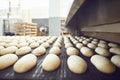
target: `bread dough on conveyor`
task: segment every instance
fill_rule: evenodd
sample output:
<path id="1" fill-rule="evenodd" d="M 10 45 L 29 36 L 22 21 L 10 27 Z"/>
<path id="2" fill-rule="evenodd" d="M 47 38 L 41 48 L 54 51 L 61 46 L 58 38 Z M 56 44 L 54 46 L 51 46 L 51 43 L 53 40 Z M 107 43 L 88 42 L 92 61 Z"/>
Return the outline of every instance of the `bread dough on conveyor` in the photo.
<path id="1" fill-rule="evenodd" d="M 46 48 L 48 48 L 50 46 L 49 43 L 45 42 L 40 45 Z"/>
<path id="2" fill-rule="evenodd" d="M 120 47 L 116 47 L 118 48 L 110 48 L 109 52 L 110 51 L 112 53 L 120 55 Z"/>
<path id="3" fill-rule="evenodd" d="M 22 47 L 17 50 L 16 49 L 16 54 L 19 55 L 24 55 L 30 52 L 31 51 L 31 47 L 27 46 L 23 46 L 25 47 Z"/>
<path id="4" fill-rule="evenodd" d="M 68 37 L 65 36 L 63 41 L 61 37 L 59 38 L 51 36 L 37 36 L 32 37 L 28 36 L 14 36 L 16 37 L 11 36 L 8 38 L 5 36 L 3 40 L 0 36 L 0 51 L 9 47 L 6 47 L 7 42 L 8 43 L 12 43 L 12 44 L 9 45 L 14 45 L 13 43 L 16 42 L 18 50 L 22 48 L 24 47 L 28 47 L 31 48 L 30 45 L 31 44 L 35 42 L 39 43 L 39 46 L 35 48 L 29 49 L 31 50 L 26 49 L 26 48 L 19 51 L 19 55 L 17 55 L 15 51 L 12 55 L 15 55 L 19 57 L 10 57 L 10 59 L 7 57 L 3 59 L 2 57 L 2 63 L 0 63 L 0 69 L 2 65 L 4 68 L 5 66 L 4 70 L 3 67 L 0 71 L 0 80 L 25 80 L 97 80 L 95 79 L 104 80 L 120 80 L 120 70 L 119 65 L 118 65 L 120 61 L 118 57 L 116 59 L 115 55 L 118 54 L 120 45 L 116 43 L 114 43 L 118 45 L 118 47 L 115 47 L 115 45 L 108 45 L 109 43 L 113 43 L 115 42 L 106 41 L 106 43 L 102 43 L 101 41 L 101 44 L 107 44 L 108 48 L 101 48 L 107 50 L 110 54 L 110 56 L 104 56 L 100 54 L 97 56 L 101 56 L 102 58 L 97 57 L 93 58 L 93 61 L 91 57 L 95 55 L 95 54 L 99 54 L 95 51 L 96 50 L 91 48 L 94 46 L 90 45 L 89 47 L 88 44 L 93 44 L 93 45 L 97 46 L 98 43 L 100 43 L 100 39 L 93 38 L 82 36 L 83 37 L 80 36 L 76 38 L 72 37 L 70 39 L 69 35 Z M 94 54 L 89 57 L 87 57 L 80 52 L 80 48 L 85 47 L 92 50 Z M 59 55 L 53 54 L 49 54 L 50 50 L 54 47 L 59 47 L 60 51 L 60 53 Z M 67 48 L 65 48 L 65 44 L 66 44 L 68 43 L 72 44 L 72 50 L 71 47 Z M 81 42 L 83 41 L 87 41 L 89 43 L 86 45 L 85 45 Z M 4 56 L 4 55 L 0 55 L 0 60 L 1 62 L 1 57 Z M 99 50 L 100 52 L 104 52 L 104 50 Z M 111 53 L 110 51 L 110 48 L 113 49 Z M 118 52 L 114 49 L 118 48 Z M 54 50 L 52 51 L 55 52 L 59 50 Z M 67 49 L 69 49 L 68 52 L 67 54 Z M 30 56 L 25 56 L 27 55 L 32 55 Z M 5 54 L 5 55 L 9 55 L 10 54 Z M 46 47 L 46 43 L 48 44 Z M 86 48 L 85 51 L 86 52 L 87 52 Z M 89 49 L 88 52 L 90 52 Z M 14 60 L 13 61 L 13 62 L 10 61 Z M 10 40 L 5 40 L 8 39 Z M 71 57 L 74 56 L 76 57 Z M 90 38 L 90 42 L 89 40 Z M 79 44 L 80 42 L 80 46 Z M 87 63 L 87 67 L 86 65 Z M 15 66 L 16 64 L 16 68 Z"/>
<path id="5" fill-rule="evenodd" d="M 32 49 L 33 49 L 39 46 L 39 43 L 38 42 L 34 42 L 29 45 Z"/>
<path id="6" fill-rule="evenodd" d="M 85 46 L 81 43 L 77 43 L 76 46 L 79 50 L 80 49 Z"/>
<path id="7" fill-rule="evenodd" d="M 103 56 L 99 55 L 96 55 L 92 56 L 90 60 L 91 60 L 91 62 L 97 69 L 98 70 L 104 73 L 108 73 L 109 74 L 115 72 L 116 68 L 112 63 L 110 60 Z"/>
<path id="8" fill-rule="evenodd" d="M 36 48 L 32 51 L 32 55 L 33 54 L 37 56 L 40 56 L 46 53 L 46 48 L 42 47 L 44 46 L 40 46 Z"/>
<path id="9" fill-rule="evenodd" d="M 112 55 L 111 61 L 113 64 L 120 68 L 120 55 L 114 55 L 113 57 Z"/>
<path id="10" fill-rule="evenodd" d="M 63 46 L 58 42 L 56 42 L 52 45 L 60 48 Z"/>
<path id="11" fill-rule="evenodd" d="M 14 54 L 5 54 L 7 55 L 0 56 L 0 70 L 4 69 L 10 66 L 15 63 L 18 59 L 18 56 Z"/>
<path id="12" fill-rule="evenodd" d="M 117 44 L 113 43 L 109 42 L 111 43 L 108 43 L 108 46 L 111 47 L 119 47 Z"/>
<path id="13" fill-rule="evenodd" d="M 69 43 L 65 43 L 65 48 L 73 47 L 72 43 L 70 41 Z"/>
<path id="14" fill-rule="evenodd" d="M 70 47 L 66 49 L 66 52 L 68 56 L 74 55 L 78 55 L 79 53 L 79 52 L 76 48 L 72 47 Z"/>
<path id="15" fill-rule="evenodd" d="M 97 46 L 96 45 L 92 43 L 88 43 L 87 46 L 92 49 L 95 49 Z"/>
<path id="16" fill-rule="evenodd" d="M 90 57 L 94 54 L 92 50 L 87 47 L 82 47 L 80 50 L 83 55 L 87 57 Z"/>
<path id="17" fill-rule="evenodd" d="M 49 52 L 50 54 L 54 54 L 59 55 L 60 53 L 60 48 L 58 47 L 52 47 Z"/>
<path id="18" fill-rule="evenodd" d="M 28 55 L 25 55 L 18 60 L 14 65 L 13 68 L 15 72 L 19 73 L 23 73 L 28 71 L 34 67 L 36 65 L 37 61 L 37 57 L 35 55 L 31 54 L 26 54 Z"/>
<path id="19" fill-rule="evenodd" d="M 17 47 L 20 48 L 26 46 L 28 46 L 30 44 L 26 42 L 22 42 L 18 44 Z"/>
<path id="20" fill-rule="evenodd" d="M 87 64 L 85 60 L 80 57 L 76 55 L 72 55 L 67 59 L 67 63 L 68 67 L 70 70 L 71 71 L 74 73 L 81 74 L 86 72 L 87 68 Z"/>
<path id="21" fill-rule="evenodd" d="M 111 55 L 110 54 L 108 50 L 104 48 L 100 47 L 97 47 L 95 50 L 96 53 L 103 56 L 107 57 Z"/>
<path id="22" fill-rule="evenodd" d="M 57 69 L 60 65 L 60 59 L 57 55 L 53 54 L 48 54 L 43 61 L 42 66 L 42 68 L 46 71 L 53 71 Z"/>
<path id="23" fill-rule="evenodd" d="M 9 46 L 11 47 L 4 48 L 0 50 L 0 55 L 3 55 L 13 53 L 17 51 L 19 49 L 15 46 Z"/>
<path id="24" fill-rule="evenodd" d="M 107 49 L 108 48 L 107 44 L 103 43 L 100 43 L 99 42 L 98 47 L 101 47 Z"/>

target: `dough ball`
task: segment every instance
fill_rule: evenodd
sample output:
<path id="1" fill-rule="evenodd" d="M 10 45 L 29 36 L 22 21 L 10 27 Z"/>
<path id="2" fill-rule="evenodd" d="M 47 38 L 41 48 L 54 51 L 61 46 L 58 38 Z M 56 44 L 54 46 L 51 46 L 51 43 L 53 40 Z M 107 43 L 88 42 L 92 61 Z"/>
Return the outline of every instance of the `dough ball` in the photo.
<path id="1" fill-rule="evenodd" d="M 53 46 L 61 48 L 63 46 L 61 44 L 57 42 L 57 44 L 56 42 Z"/>
<path id="2" fill-rule="evenodd" d="M 0 46 L 0 53 L 3 48 L 4 50 L 4 47 L 2 46 Z"/>
<path id="3" fill-rule="evenodd" d="M 40 45 L 46 48 L 48 48 L 50 46 L 49 43 L 45 42 L 46 43 L 43 43 Z"/>
<path id="4" fill-rule="evenodd" d="M 90 49 L 86 47 L 82 47 L 80 50 L 83 55 L 87 57 L 91 57 L 93 55 L 93 51 Z"/>
<path id="5" fill-rule="evenodd" d="M 34 67 L 36 65 L 37 61 L 37 57 L 35 55 L 31 54 L 28 54 L 22 57 L 14 64 L 13 68 L 15 72 L 19 73 L 23 73 L 28 71 Z"/>
<path id="6" fill-rule="evenodd" d="M 60 59 L 57 55 L 53 54 L 48 54 L 43 61 L 42 66 L 42 68 L 46 71 L 53 71 L 57 69 L 60 65 Z"/>
<path id="7" fill-rule="evenodd" d="M 65 46 L 65 48 L 68 48 L 74 46 L 70 43 L 66 43 Z"/>
<path id="8" fill-rule="evenodd" d="M 16 62 L 18 58 L 17 55 L 13 54 L 7 54 L 0 57 L 0 70 L 4 69 L 10 66 Z"/>
<path id="9" fill-rule="evenodd" d="M 110 48 L 109 52 L 110 51 L 112 53 L 120 55 L 120 48 Z"/>
<path id="10" fill-rule="evenodd" d="M 93 41 L 98 42 L 100 40 L 96 39 L 93 39 Z"/>
<path id="11" fill-rule="evenodd" d="M 6 46 L 6 42 L 0 42 L 0 46 L 4 46 L 5 47 Z"/>
<path id="12" fill-rule="evenodd" d="M 71 56 L 72 55 L 78 55 L 79 53 L 79 52 L 76 48 L 72 47 L 68 47 L 70 48 L 67 48 L 66 53 L 67 51 L 67 55 Z"/>
<path id="13" fill-rule="evenodd" d="M 108 48 L 107 44 L 103 43 L 99 43 L 98 46 L 98 47 L 107 48 Z"/>
<path id="14" fill-rule="evenodd" d="M 67 40 L 63 42 L 66 44 L 67 43 L 71 43 L 69 42 L 71 41 Z"/>
<path id="15" fill-rule="evenodd" d="M 41 40 L 36 41 L 40 44 L 45 43 L 43 42 L 45 41 Z"/>
<path id="16" fill-rule="evenodd" d="M 85 45 L 89 44 L 88 43 L 88 41 L 84 40 L 82 43 Z"/>
<path id="17" fill-rule="evenodd" d="M 86 39 L 86 41 L 90 42 L 91 40 L 90 39 Z"/>
<path id="18" fill-rule="evenodd" d="M 60 48 L 58 47 L 52 47 L 49 52 L 50 54 L 54 54 L 59 55 L 60 53 Z"/>
<path id="19" fill-rule="evenodd" d="M 76 44 L 79 42 L 75 40 L 73 43 Z"/>
<path id="20" fill-rule="evenodd" d="M 46 50 L 47 49 L 42 46 L 41 46 L 37 48 L 32 51 L 32 55 L 33 54 L 37 56 L 40 56 L 44 54 L 45 54 Z"/>
<path id="21" fill-rule="evenodd" d="M 70 69 L 71 72 L 79 74 L 86 72 L 87 68 L 87 64 L 85 60 L 80 57 L 76 55 L 71 55 L 67 60 L 67 64 L 69 69 Z"/>
<path id="22" fill-rule="evenodd" d="M 3 55 L 13 53 L 17 51 L 19 49 L 15 46 L 11 46 L 0 50 L 0 55 Z"/>
<path id="23" fill-rule="evenodd" d="M 31 39 L 27 41 L 29 44 L 34 43 L 32 42 L 36 42 L 35 41 Z"/>
<path id="24" fill-rule="evenodd" d="M 111 58 L 111 62 L 115 65 L 120 68 L 120 55 L 115 55 Z"/>
<path id="25" fill-rule="evenodd" d="M 100 39 L 99 43 L 104 44 L 106 44 L 108 42 L 101 40 Z"/>
<path id="26" fill-rule="evenodd" d="M 94 49 L 98 46 L 94 45 L 96 44 L 91 43 L 87 44 L 88 47 L 92 49 Z"/>
<path id="27" fill-rule="evenodd" d="M 48 40 L 47 43 L 52 44 L 53 42 L 53 40 Z"/>
<path id="28" fill-rule="evenodd" d="M 11 43 L 6 44 L 6 46 L 4 47 L 16 46 L 19 44 L 17 42 L 13 42 Z"/>
<path id="29" fill-rule="evenodd" d="M 79 39 L 79 42 L 82 42 L 83 40 L 84 39 Z"/>
<path id="30" fill-rule="evenodd" d="M 35 48 L 39 46 L 39 43 L 38 42 L 34 42 L 29 45 L 31 48 Z"/>
<path id="31" fill-rule="evenodd" d="M 97 55 L 95 55 L 91 57 L 91 62 L 97 69 L 98 70 L 104 73 L 111 73 L 115 72 L 116 68 L 115 67 L 111 62 L 110 60 L 103 56 Z"/>
<path id="32" fill-rule="evenodd" d="M 30 44 L 26 42 L 22 42 L 18 44 L 17 47 L 20 48 L 26 46 L 28 46 Z"/>
<path id="33" fill-rule="evenodd" d="M 103 56 L 107 56 L 106 57 L 110 55 L 110 54 L 108 50 L 101 47 L 97 47 L 95 50 L 96 53 Z"/>
<path id="34" fill-rule="evenodd" d="M 26 46 L 24 47 L 19 48 L 16 52 L 17 55 L 24 55 L 30 52 L 31 51 L 31 47 Z"/>
<path id="35" fill-rule="evenodd" d="M 118 45 L 114 43 L 108 43 L 108 46 L 111 47 L 118 47 Z"/>
<path id="36" fill-rule="evenodd" d="M 94 41 L 90 42 L 96 45 L 99 43 L 96 41 Z"/>
<path id="37" fill-rule="evenodd" d="M 80 49 L 85 46 L 81 43 L 77 43 L 76 46 L 79 50 Z"/>

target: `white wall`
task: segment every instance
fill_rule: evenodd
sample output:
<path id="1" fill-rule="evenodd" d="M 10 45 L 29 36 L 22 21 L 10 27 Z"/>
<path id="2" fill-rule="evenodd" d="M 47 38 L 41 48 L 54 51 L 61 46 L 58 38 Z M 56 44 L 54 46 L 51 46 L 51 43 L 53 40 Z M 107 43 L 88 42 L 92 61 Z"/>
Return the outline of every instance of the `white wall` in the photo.
<path id="1" fill-rule="evenodd" d="M 0 36 L 4 35 L 3 34 L 3 23 L 1 18 L 0 20 Z"/>
<path id="2" fill-rule="evenodd" d="M 60 36 L 60 0 L 50 0 L 49 3 L 49 35 L 52 36 Z"/>

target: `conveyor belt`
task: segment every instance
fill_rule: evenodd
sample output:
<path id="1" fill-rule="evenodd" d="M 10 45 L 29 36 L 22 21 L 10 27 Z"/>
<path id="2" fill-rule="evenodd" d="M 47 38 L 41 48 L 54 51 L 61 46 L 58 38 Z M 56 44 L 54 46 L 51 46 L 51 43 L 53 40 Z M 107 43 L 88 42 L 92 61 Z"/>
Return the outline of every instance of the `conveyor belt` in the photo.
<path id="1" fill-rule="evenodd" d="M 0 80 L 120 80 L 120 69 L 117 68 L 116 72 L 112 74 L 105 74 L 100 72 L 91 64 L 90 60 L 91 59 L 84 56 L 80 53 L 79 56 L 81 56 L 86 61 L 88 65 L 88 69 L 87 69 L 86 73 L 82 74 L 75 74 L 71 72 L 68 68 L 67 64 L 67 60 L 68 56 L 66 55 L 66 51 L 64 47 L 64 44 L 62 44 L 61 53 L 59 56 L 61 60 L 61 64 L 59 68 L 56 70 L 52 72 L 48 72 L 44 71 L 41 67 L 41 64 L 43 60 L 48 53 L 50 49 L 53 46 L 51 45 L 49 49 L 48 47 L 46 54 L 42 56 L 38 57 L 38 61 L 36 66 L 31 70 L 25 73 L 19 74 L 20 73 L 15 73 L 12 68 L 13 68 L 12 66 L 6 69 L 2 70 L 0 70 Z"/>

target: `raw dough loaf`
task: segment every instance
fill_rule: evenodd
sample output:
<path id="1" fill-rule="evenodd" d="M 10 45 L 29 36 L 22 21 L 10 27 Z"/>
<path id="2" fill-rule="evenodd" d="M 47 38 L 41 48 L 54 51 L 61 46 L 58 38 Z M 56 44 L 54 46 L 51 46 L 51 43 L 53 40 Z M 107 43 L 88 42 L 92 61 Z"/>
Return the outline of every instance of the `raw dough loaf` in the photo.
<path id="1" fill-rule="evenodd" d="M 70 71 L 72 71 L 74 73 L 80 74 L 86 72 L 87 68 L 87 64 L 85 60 L 80 57 L 76 55 L 73 55 L 69 57 L 67 61 L 68 69 L 69 67 Z"/>
<path id="2" fill-rule="evenodd" d="M 48 39 L 50 40 L 46 41 L 47 43 L 52 44 L 53 42 L 53 40 Z"/>
<path id="3" fill-rule="evenodd" d="M 22 42 L 18 44 L 17 47 L 20 48 L 26 46 L 28 46 L 30 44 L 26 42 Z"/>
<path id="4" fill-rule="evenodd" d="M 120 55 L 115 55 L 111 58 L 111 62 L 115 65 L 120 68 Z"/>
<path id="5" fill-rule="evenodd" d="M 118 45 L 114 43 L 108 43 L 108 46 L 111 47 L 118 47 Z"/>
<path id="6" fill-rule="evenodd" d="M 104 73 L 111 73 L 115 72 L 116 68 L 115 67 L 111 62 L 110 60 L 103 56 L 97 55 L 95 55 L 91 57 L 91 62 L 97 69 L 98 70 Z"/>
<path id="7" fill-rule="evenodd" d="M 76 46 L 79 50 L 80 49 L 85 46 L 81 43 L 77 43 Z"/>
<path id="8" fill-rule="evenodd" d="M 112 53 L 120 55 L 120 48 L 110 48 L 109 52 L 110 51 Z"/>
<path id="9" fill-rule="evenodd" d="M 99 43 L 98 46 L 98 47 L 107 48 L 108 48 L 107 44 L 103 43 Z"/>
<path id="10" fill-rule="evenodd" d="M 75 44 L 77 44 L 79 42 L 75 40 L 75 41 L 72 42 Z"/>
<path id="11" fill-rule="evenodd" d="M 82 47 L 80 50 L 83 55 L 87 57 L 91 57 L 93 55 L 93 51 L 90 49 L 86 47 Z"/>
<path id="12" fill-rule="evenodd" d="M 46 48 L 48 48 L 50 46 L 49 43 L 45 42 L 46 43 L 43 43 L 40 45 Z"/>
<path id="13" fill-rule="evenodd" d="M 0 42 L 0 46 L 4 46 L 5 47 L 7 43 L 3 42 Z"/>
<path id="14" fill-rule="evenodd" d="M 98 46 L 94 45 L 96 44 L 91 43 L 87 44 L 88 47 L 92 49 L 94 49 Z"/>
<path id="15" fill-rule="evenodd" d="M 34 67 L 36 65 L 37 61 L 37 57 L 35 55 L 31 54 L 28 54 L 22 57 L 14 64 L 13 68 L 15 72 L 19 73 L 23 73 L 28 71 Z"/>
<path id="16" fill-rule="evenodd" d="M 12 42 L 5 45 L 7 46 L 4 47 L 16 46 L 19 44 L 16 42 Z"/>
<path id="17" fill-rule="evenodd" d="M 29 44 L 34 43 L 32 42 L 36 42 L 32 39 L 31 39 L 27 41 Z"/>
<path id="18" fill-rule="evenodd" d="M 56 42 L 56 44 L 55 42 L 53 46 L 55 46 L 61 48 L 62 46 L 60 43 Z"/>
<path id="19" fill-rule="evenodd" d="M 0 70 L 4 69 L 10 66 L 16 62 L 18 58 L 17 55 L 13 54 L 7 54 L 0 57 Z"/>
<path id="20" fill-rule="evenodd" d="M 68 48 L 74 46 L 70 43 L 65 43 L 65 48 Z"/>
<path id="21" fill-rule="evenodd" d="M 2 46 L 0 46 L 0 50 L 4 49 L 4 47 Z"/>
<path id="22" fill-rule="evenodd" d="M 78 55 L 79 53 L 79 52 L 76 48 L 72 47 L 68 47 L 70 48 L 67 48 L 66 53 L 67 51 L 67 55 L 71 56 L 72 55 Z"/>
<path id="23" fill-rule="evenodd" d="M 45 41 L 41 40 L 36 41 L 40 44 L 45 43 L 43 42 Z"/>
<path id="24" fill-rule="evenodd" d="M 99 43 L 96 41 L 92 41 L 90 42 L 96 45 Z"/>
<path id="25" fill-rule="evenodd" d="M 11 46 L 0 50 L 0 55 L 3 55 L 13 53 L 17 51 L 19 49 L 15 46 Z"/>
<path id="26" fill-rule="evenodd" d="M 98 42 L 100 40 L 96 39 L 94 39 L 92 40 Z"/>
<path id="27" fill-rule="evenodd" d="M 84 44 L 85 45 L 89 44 L 88 43 L 88 41 L 85 40 L 81 42 Z"/>
<path id="28" fill-rule="evenodd" d="M 54 54 L 48 54 L 45 58 L 42 64 L 42 68 L 46 71 L 53 71 L 57 69 L 60 65 L 60 60 L 58 56 Z"/>
<path id="29" fill-rule="evenodd" d="M 44 54 L 45 54 L 46 50 L 47 49 L 42 46 L 41 46 L 37 48 L 32 51 L 32 55 L 33 54 L 37 56 L 40 56 Z"/>
<path id="30" fill-rule="evenodd" d="M 31 47 L 26 46 L 24 47 L 19 48 L 16 52 L 17 55 L 23 55 L 29 53 L 31 51 Z"/>
<path id="31" fill-rule="evenodd" d="M 106 56 L 106 57 L 110 55 L 109 51 L 108 50 L 101 47 L 97 47 L 95 50 L 95 52 L 99 54 L 99 55 Z"/>
<path id="32" fill-rule="evenodd" d="M 107 42 L 103 40 L 100 40 L 99 43 L 104 44 L 108 43 Z"/>
<path id="33" fill-rule="evenodd" d="M 31 48 L 35 48 L 39 46 L 39 43 L 38 42 L 34 42 L 29 45 Z"/>
<path id="34" fill-rule="evenodd" d="M 84 39 L 79 39 L 79 42 L 82 42 L 83 40 Z"/>
<path id="35" fill-rule="evenodd" d="M 50 54 L 54 54 L 59 55 L 60 53 L 60 48 L 58 47 L 52 47 L 49 52 Z"/>

